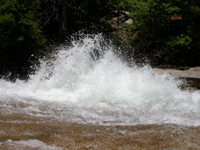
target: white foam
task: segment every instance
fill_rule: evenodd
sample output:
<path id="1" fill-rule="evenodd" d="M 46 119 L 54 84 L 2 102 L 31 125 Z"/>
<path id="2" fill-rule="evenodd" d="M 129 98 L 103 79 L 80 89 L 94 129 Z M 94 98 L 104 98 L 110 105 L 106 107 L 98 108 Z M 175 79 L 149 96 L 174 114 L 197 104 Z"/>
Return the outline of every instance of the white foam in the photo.
<path id="1" fill-rule="evenodd" d="M 171 75 L 166 73 L 161 75 L 155 73 L 149 65 L 138 69 L 137 65 L 130 67 L 115 54 L 114 46 L 104 44 L 102 48 L 103 37 L 100 34 L 93 37 L 87 37 L 81 40 L 73 42 L 73 46 L 66 48 L 61 47 L 54 60 L 50 60 L 46 62 L 42 61 L 40 70 L 35 74 L 31 78 L 28 82 L 17 80 L 15 84 L 0 79 L 0 106 L 1 112 L 8 113 L 16 113 L 27 114 L 31 116 L 43 117 L 81 123 L 95 123 L 104 125 L 115 124 L 123 125 L 144 124 L 163 124 L 167 123 L 187 125 L 193 126 L 200 125 L 200 92 L 195 92 L 191 93 L 187 91 L 182 91 L 178 88 L 182 81 L 175 80 Z M 98 51 L 100 58 L 96 59 L 94 50 Z"/>
<path id="2" fill-rule="evenodd" d="M 6 135 L 6 132 L 2 130 L 0 131 L 0 135 Z"/>
<path id="3" fill-rule="evenodd" d="M 33 149 L 36 150 L 34 149 L 43 150 L 61 150 L 63 149 L 54 145 L 48 145 L 41 141 L 34 139 L 30 139 L 32 140 L 24 140 L 16 141 L 8 140 L 4 142 L 0 142 L 0 148 L 4 148 L 5 147 L 10 150 L 25 150 L 29 149 L 29 150 Z"/>

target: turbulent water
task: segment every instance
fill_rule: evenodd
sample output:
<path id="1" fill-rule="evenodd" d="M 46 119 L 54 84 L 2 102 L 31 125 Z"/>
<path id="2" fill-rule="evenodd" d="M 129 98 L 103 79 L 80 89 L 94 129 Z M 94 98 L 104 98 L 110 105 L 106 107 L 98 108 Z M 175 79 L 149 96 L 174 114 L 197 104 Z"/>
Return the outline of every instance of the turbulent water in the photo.
<path id="1" fill-rule="evenodd" d="M 31 140 L 25 141 L 26 140 L 16 141 L 8 140 L 4 142 L 0 142 L 0 146 L 3 145 L 9 145 L 9 150 L 28 150 L 26 149 L 32 150 L 30 149 L 37 150 L 35 149 L 39 150 L 41 149 L 42 150 L 62 150 L 62 148 L 58 147 L 54 146 L 56 145 L 50 146 L 52 145 L 47 145 L 43 142 L 38 140 L 33 139 L 35 140 Z"/>
<path id="2" fill-rule="evenodd" d="M 60 48 L 54 59 L 47 61 L 41 61 L 41 65 L 36 74 L 30 76 L 30 80 L 26 81 L 18 80 L 14 83 L 0 79 L 0 114 L 20 114 L 32 117 L 38 117 L 75 123 L 86 124 L 111 125 L 164 124 L 172 124 L 192 126 L 200 126 L 200 92 L 195 92 L 181 91 L 180 88 L 181 81 L 177 80 L 169 74 L 165 73 L 161 75 L 157 74 L 149 66 L 139 67 L 135 65 L 130 66 L 116 55 L 115 47 L 106 43 L 100 34 L 95 36 L 88 36 L 79 40 L 74 40 L 70 46 Z"/>

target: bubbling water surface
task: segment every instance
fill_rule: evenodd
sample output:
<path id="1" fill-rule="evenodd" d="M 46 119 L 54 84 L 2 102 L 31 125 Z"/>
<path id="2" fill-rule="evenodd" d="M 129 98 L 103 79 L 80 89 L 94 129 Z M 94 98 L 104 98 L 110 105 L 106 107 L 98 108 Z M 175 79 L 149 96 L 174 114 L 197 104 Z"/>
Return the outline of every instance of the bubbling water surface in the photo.
<path id="1" fill-rule="evenodd" d="M 100 35 L 87 36 L 79 40 L 74 40 L 71 46 L 60 48 L 54 59 L 46 61 L 41 61 L 41 66 L 37 73 L 31 76 L 29 81 L 18 80 L 14 83 L 0 79 L 0 113 L 5 114 L 24 114 L 29 116 L 56 119 L 69 122 L 98 124 L 103 125 L 125 125 L 148 124 L 173 124 L 193 126 L 200 126 L 200 94 L 197 90 L 196 92 L 181 91 L 179 87 L 182 84 L 180 80 L 177 80 L 169 74 L 165 73 L 161 75 L 154 72 L 150 66 L 139 67 L 135 65 L 130 66 L 116 55 L 115 48 L 112 44 L 106 44 L 103 37 Z"/>

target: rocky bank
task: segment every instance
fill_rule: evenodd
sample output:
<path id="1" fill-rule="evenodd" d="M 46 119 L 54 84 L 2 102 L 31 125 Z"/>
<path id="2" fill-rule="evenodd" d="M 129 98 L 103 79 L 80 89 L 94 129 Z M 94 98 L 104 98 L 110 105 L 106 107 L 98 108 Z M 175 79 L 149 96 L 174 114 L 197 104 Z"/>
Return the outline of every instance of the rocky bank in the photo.
<path id="1" fill-rule="evenodd" d="M 200 89 L 200 68 L 199 66 L 197 67 L 190 67 L 192 68 L 188 67 L 164 67 L 156 68 L 156 67 L 152 69 L 156 72 L 156 73 L 161 74 L 165 72 L 167 72 L 173 76 L 177 78 L 179 78 L 185 81 L 185 84 L 183 86 L 184 90 L 185 88 Z"/>

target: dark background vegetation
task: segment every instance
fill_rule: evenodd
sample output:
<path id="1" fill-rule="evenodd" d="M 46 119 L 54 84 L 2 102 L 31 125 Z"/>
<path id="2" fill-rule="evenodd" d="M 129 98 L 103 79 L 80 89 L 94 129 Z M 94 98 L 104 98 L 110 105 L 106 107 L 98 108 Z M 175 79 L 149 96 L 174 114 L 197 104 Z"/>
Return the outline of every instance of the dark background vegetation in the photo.
<path id="1" fill-rule="evenodd" d="M 0 77 L 7 78 L 13 80 L 17 78 L 24 79 L 28 78 L 28 74 L 34 72 L 35 67 L 38 63 L 39 58 L 46 55 L 51 52 L 53 46 L 61 44 L 71 35 L 81 30 L 86 33 L 96 33 L 101 32 L 114 38 L 119 40 L 114 43 L 119 43 L 123 45 L 120 40 L 120 36 L 127 39 L 125 44 L 132 46 L 134 50 L 126 49 L 122 49 L 125 54 L 133 55 L 139 60 L 144 60 L 153 65 L 187 65 L 189 66 L 200 65 L 200 2 L 197 0 L 19 0 L 0 0 Z M 119 34 L 113 34 L 113 31 L 117 31 L 106 21 L 112 19 L 113 12 L 122 10 L 131 12 L 130 16 L 133 20 L 133 24 L 126 26 L 126 38 Z"/>

